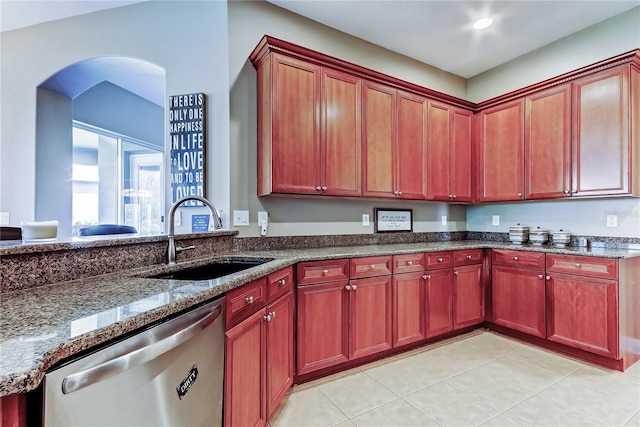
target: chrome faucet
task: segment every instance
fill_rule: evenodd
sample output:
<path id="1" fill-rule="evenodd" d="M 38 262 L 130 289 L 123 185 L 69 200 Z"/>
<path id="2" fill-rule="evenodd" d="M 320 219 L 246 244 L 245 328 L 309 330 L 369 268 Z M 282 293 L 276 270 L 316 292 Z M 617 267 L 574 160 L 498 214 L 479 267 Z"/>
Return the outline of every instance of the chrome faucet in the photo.
<path id="1" fill-rule="evenodd" d="M 176 253 L 188 249 L 192 249 L 196 248 L 192 246 L 185 248 L 176 248 L 175 243 L 175 213 L 178 207 L 186 201 L 192 200 L 201 202 L 209 208 L 213 217 L 216 230 L 222 228 L 222 221 L 214 205 L 208 200 L 203 197 L 197 196 L 187 196 L 175 202 L 171 207 L 169 211 L 169 228 L 167 256 L 167 264 L 175 264 L 176 257 Z"/>

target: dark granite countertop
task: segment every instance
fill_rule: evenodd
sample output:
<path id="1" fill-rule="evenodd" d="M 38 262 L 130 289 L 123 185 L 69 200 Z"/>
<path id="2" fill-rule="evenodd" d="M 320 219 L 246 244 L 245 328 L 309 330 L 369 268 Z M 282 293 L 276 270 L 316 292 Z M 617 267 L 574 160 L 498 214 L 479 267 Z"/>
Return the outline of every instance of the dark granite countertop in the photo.
<path id="1" fill-rule="evenodd" d="M 528 244 L 518 245 L 502 242 L 472 241 L 442 242 L 332 247 L 328 248 L 233 252 L 190 260 L 171 266 L 160 264 L 19 291 L 0 294 L 0 396 L 25 392 L 35 389 L 43 379 L 44 372 L 58 362 L 174 315 L 217 297 L 235 288 L 292 264 L 302 261 L 397 254 L 478 248 L 496 248 L 612 258 L 640 257 L 640 250 L 541 246 Z M 186 281 L 147 278 L 154 275 L 229 258 L 238 259 L 272 259 L 264 264 L 214 280 Z"/>

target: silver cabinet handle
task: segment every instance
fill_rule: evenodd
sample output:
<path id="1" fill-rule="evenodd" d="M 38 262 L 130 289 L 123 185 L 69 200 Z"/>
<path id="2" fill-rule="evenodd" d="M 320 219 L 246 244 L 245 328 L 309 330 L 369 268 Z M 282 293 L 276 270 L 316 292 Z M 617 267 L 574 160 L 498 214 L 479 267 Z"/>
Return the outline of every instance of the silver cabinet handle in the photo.
<path id="1" fill-rule="evenodd" d="M 439 257 L 441 258 L 437 258 L 438 263 L 439 262 L 443 262 L 443 258 Z"/>
<path id="2" fill-rule="evenodd" d="M 352 285 L 352 290 L 355 290 L 353 291 L 357 290 L 357 286 L 356 285 Z"/>
<path id="3" fill-rule="evenodd" d="M 325 186 L 323 186 L 322 189 L 323 191 L 327 191 L 328 188 Z"/>
<path id="4" fill-rule="evenodd" d="M 543 279 L 544 276 L 541 274 L 539 274 L 538 277 L 539 279 Z"/>
<path id="5" fill-rule="evenodd" d="M 402 195 L 404 193 L 402 191 L 398 191 L 398 195 Z"/>
<path id="6" fill-rule="evenodd" d="M 519 260 L 519 257 L 515 256 L 514 255 L 514 260 L 517 261 Z"/>
<path id="7" fill-rule="evenodd" d="M 269 314 L 268 314 L 264 316 L 263 315 L 263 319 L 267 321 L 268 322 L 270 322 L 272 320 L 272 316 L 270 312 Z"/>
<path id="8" fill-rule="evenodd" d="M 254 297 L 252 296 L 248 296 L 250 297 L 246 297 L 245 300 L 247 304 L 253 304 L 254 302 Z"/>
<path id="9" fill-rule="evenodd" d="M 454 198 L 458 197 L 454 194 L 453 196 L 452 194 L 452 198 L 456 199 Z"/>
<path id="10" fill-rule="evenodd" d="M 522 197 L 523 194 L 520 192 L 518 194 L 519 197 Z"/>
<path id="11" fill-rule="evenodd" d="M 423 275 L 423 277 L 422 275 L 423 279 L 428 280 L 431 278 L 431 275 Z"/>
<path id="12" fill-rule="evenodd" d="M 407 261 L 407 265 L 410 266 L 414 265 L 413 264 L 413 262 L 411 261 Z"/>
<path id="13" fill-rule="evenodd" d="M 327 270 L 323 270 L 322 274 L 325 276 L 327 276 L 329 273 L 329 271 Z"/>
<path id="14" fill-rule="evenodd" d="M 276 313 L 274 310 L 273 312 L 269 312 L 268 315 L 270 315 L 272 319 L 276 317 Z"/>
<path id="15" fill-rule="evenodd" d="M 546 279 L 547 281 L 551 279 L 551 277 L 550 276 L 546 276 Z"/>
<path id="16" fill-rule="evenodd" d="M 374 264 L 373 264 L 370 266 L 372 270 L 375 270 L 376 269 L 376 265 Z"/>
<path id="17" fill-rule="evenodd" d="M 351 286 L 350 285 L 346 285 L 345 288 L 348 292 L 349 291 L 351 290 Z"/>
<path id="18" fill-rule="evenodd" d="M 189 340 L 216 321 L 222 312 L 222 303 L 217 305 L 214 309 L 190 325 L 176 332 L 171 330 L 168 335 L 157 339 L 148 345 L 90 368 L 67 376 L 62 383 L 62 393 L 68 394 L 113 376 L 157 358 Z"/>
<path id="19" fill-rule="evenodd" d="M 458 271 L 454 271 L 453 274 L 457 276 L 459 275 L 459 272 Z"/>
<path id="20" fill-rule="evenodd" d="M 472 255 L 467 255 L 466 258 L 470 260 L 472 259 Z"/>
<path id="21" fill-rule="evenodd" d="M 579 263 L 575 263 L 575 267 L 577 268 L 581 268 L 581 264 Z"/>
<path id="22" fill-rule="evenodd" d="M 286 280 L 284 279 L 280 279 L 278 282 L 280 286 L 284 286 L 286 284 Z"/>
<path id="23" fill-rule="evenodd" d="M 319 186 L 317 186 L 316 189 L 317 191 L 321 191 L 321 187 Z"/>
<path id="24" fill-rule="evenodd" d="M 569 194 L 569 190 L 567 189 L 565 189 L 564 192 L 565 194 Z"/>

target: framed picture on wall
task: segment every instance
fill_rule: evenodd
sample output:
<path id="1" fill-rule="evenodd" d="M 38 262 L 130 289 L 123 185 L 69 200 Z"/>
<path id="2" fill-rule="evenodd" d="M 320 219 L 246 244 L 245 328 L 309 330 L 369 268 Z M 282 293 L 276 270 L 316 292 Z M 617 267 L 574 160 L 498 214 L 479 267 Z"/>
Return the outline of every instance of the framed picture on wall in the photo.
<path id="1" fill-rule="evenodd" d="M 412 232 L 412 209 L 397 209 L 375 208 L 374 213 L 375 225 L 374 230 L 376 233 L 381 232 Z"/>

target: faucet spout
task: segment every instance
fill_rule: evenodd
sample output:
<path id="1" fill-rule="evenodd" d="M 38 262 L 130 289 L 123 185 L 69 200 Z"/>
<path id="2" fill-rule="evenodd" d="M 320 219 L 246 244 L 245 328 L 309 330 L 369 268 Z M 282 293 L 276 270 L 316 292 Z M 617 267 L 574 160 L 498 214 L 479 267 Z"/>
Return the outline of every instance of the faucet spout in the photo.
<path id="1" fill-rule="evenodd" d="M 169 221 L 169 232 L 168 239 L 169 241 L 167 251 L 167 264 L 175 264 L 176 257 L 175 236 L 175 214 L 179 206 L 183 204 L 184 202 L 192 200 L 201 202 L 208 207 L 211 212 L 214 222 L 215 229 L 222 229 L 222 221 L 216 209 L 212 203 L 204 197 L 196 196 L 187 196 L 175 202 L 170 208 L 168 217 Z"/>

